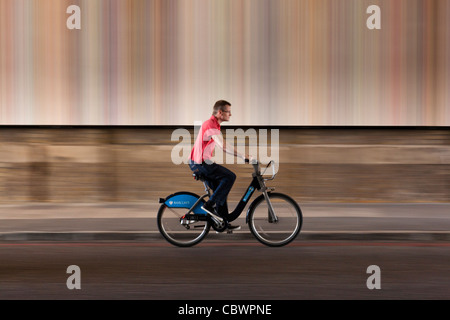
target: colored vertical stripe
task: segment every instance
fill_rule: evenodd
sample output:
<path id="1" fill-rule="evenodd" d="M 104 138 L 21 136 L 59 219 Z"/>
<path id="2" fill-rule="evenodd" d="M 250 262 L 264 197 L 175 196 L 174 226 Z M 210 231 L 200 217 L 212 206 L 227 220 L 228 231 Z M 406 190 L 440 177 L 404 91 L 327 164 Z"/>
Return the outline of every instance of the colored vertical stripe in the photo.
<path id="1" fill-rule="evenodd" d="M 191 125 L 208 117 L 216 100 L 225 99 L 233 103 L 232 125 L 377 125 L 450 126 L 450 1 L 444 0 L 0 0 L 0 124 L 107 125 Z M 74 4 L 81 8 L 81 30 L 70 30 L 66 27 L 67 7 Z M 368 30 L 366 8 L 374 4 L 381 8 L 381 30 Z"/>

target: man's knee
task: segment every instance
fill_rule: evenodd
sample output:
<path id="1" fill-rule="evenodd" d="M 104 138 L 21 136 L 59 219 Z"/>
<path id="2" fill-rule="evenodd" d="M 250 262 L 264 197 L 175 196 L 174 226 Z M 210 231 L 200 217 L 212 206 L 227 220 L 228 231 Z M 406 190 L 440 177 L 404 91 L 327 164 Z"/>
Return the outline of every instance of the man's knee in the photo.
<path id="1" fill-rule="evenodd" d="M 232 187 L 236 179 L 236 175 L 233 172 L 229 171 L 231 172 L 227 172 L 227 174 L 223 176 L 222 180 L 226 186 L 227 185 L 230 189 Z"/>
<path id="2" fill-rule="evenodd" d="M 230 183 L 233 184 L 234 184 L 234 183 L 236 179 L 236 174 L 232 172 L 230 172 L 229 177 Z"/>

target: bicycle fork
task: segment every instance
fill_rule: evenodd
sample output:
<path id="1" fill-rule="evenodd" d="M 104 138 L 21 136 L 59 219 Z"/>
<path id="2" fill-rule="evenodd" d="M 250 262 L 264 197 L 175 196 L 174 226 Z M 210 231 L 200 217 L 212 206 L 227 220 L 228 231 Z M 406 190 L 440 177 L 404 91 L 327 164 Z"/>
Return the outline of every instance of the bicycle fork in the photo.
<path id="1" fill-rule="evenodd" d="M 274 210 L 268 193 L 267 190 L 271 190 L 270 191 L 274 190 L 274 188 L 267 188 L 263 179 L 261 176 L 257 176 L 261 189 L 268 206 L 268 222 L 271 223 L 276 223 L 278 222 L 278 218 L 276 215 Z"/>
<path id="2" fill-rule="evenodd" d="M 275 213 L 269 196 L 266 189 L 265 191 L 264 189 L 263 194 L 268 206 L 268 219 L 269 223 L 276 223 L 278 222 L 278 218 Z"/>

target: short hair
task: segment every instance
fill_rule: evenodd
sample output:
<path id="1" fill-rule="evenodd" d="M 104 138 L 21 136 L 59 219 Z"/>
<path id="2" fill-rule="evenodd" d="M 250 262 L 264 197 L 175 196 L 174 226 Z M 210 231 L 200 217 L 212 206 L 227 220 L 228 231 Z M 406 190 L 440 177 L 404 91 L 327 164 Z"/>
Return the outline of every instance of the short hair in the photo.
<path id="1" fill-rule="evenodd" d="M 220 100 L 216 102 L 213 108 L 213 115 L 215 115 L 221 110 L 223 111 L 225 106 L 231 106 L 231 103 L 228 102 L 224 100 Z"/>

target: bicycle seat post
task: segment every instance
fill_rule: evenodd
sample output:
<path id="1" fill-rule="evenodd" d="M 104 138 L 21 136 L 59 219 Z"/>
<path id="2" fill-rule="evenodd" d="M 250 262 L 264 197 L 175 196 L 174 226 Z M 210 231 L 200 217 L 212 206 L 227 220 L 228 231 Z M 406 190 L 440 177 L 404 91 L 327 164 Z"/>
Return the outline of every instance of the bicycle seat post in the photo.
<path id="1" fill-rule="evenodd" d="M 211 196 L 210 191 L 210 189 L 206 181 L 203 181 L 204 187 L 205 187 L 205 191 L 208 195 L 209 198 Z"/>

